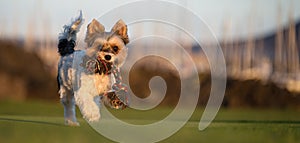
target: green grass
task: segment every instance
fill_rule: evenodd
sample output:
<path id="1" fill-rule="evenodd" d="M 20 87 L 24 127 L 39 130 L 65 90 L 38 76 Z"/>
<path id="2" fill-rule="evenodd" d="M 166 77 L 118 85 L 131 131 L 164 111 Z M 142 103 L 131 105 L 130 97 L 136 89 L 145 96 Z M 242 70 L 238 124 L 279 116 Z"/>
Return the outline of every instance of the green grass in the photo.
<path id="1" fill-rule="evenodd" d="M 300 111 L 294 110 L 279 110 L 274 109 L 270 110 L 262 109 L 221 109 L 213 123 L 208 128 L 203 131 L 198 131 L 198 122 L 204 109 L 197 109 L 187 124 L 176 133 L 161 142 L 191 143 L 206 142 L 228 142 L 232 143 L 236 142 L 251 143 L 261 142 L 268 143 L 272 143 L 276 142 L 281 143 L 297 143 L 300 139 Z M 78 117 L 81 127 L 68 127 L 64 125 L 63 114 L 63 107 L 58 103 L 51 103 L 39 101 L 16 102 L 4 101 L 0 101 L 0 143 L 17 143 L 21 142 L 38 143 L 75 143 L 112 142 L 96 132 L 82 119 L 79 112 Z M 161 119 L 168 115 L 172 109 L 170 108 L 161 108 L 148 111 L 137 111 L 129 109 L 123 110 L 112 110 L 112 114 L 125 121 L 134 124 L 147 124 Z"/>

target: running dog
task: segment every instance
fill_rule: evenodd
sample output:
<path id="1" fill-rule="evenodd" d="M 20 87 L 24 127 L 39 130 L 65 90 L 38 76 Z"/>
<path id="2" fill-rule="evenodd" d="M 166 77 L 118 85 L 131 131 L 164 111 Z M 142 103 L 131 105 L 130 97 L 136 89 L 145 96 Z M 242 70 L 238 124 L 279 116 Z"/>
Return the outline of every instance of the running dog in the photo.
<path id="1" fill-rule="evenodd" d="M 126 44 L 130 43 L 127 33 L 127 25 L 120 19 L 113 27 L 110 32 L 106 32 L 104 26 L 94 19 L 88 24 L 85 38 L 85 42 L 88 47 L 84 50 L 74 50 L 77 35 L 84 20 L 82 16 L 82 11 L 81 13 L 68 24 L 63 27 L 64 30 L 59 34 L 58 51 L 60 55 L 60 59 L 58 65 L 58 74 L 57 78 L 59 87 L 59 93 L 61 101 L 64 107 L 64 116 L 66 125 L 75 126 L 79 125 L 76 118 L 75 111 L 75 105 L 78 106 L 83 116 L 87 121 L 92 122 L 98 121 L 100 118 L 100 114 L 101 100 L 103 100 L 105 104 L 116 107 L 121 104 L 116 97 L 111 91 L 112 85 L 115 81 L 115 79 L 112 73 L 113 67 L 120 68 L 126 59 L 127 53 L 127 49 Z M 116 99 L 112 103 L 112 98 Z M 108 95 L 110 96 L 103 96 Z"/>

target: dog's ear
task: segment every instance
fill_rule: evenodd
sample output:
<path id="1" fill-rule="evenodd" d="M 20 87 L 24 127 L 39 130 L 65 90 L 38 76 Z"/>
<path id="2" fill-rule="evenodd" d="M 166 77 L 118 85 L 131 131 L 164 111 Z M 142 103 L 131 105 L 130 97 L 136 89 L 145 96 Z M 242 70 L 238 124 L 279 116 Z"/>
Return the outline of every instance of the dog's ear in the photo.
<path id="1" fill-rule="evenodd" d="M 124 21 L 120 19 L 113 27 L 111 30 L 111 32 L 112 32 L 120 36 L 126 46 L 127 43 L 129 43 L 129 39 L 127 33 L 127 26 L 124 22 Z"/>
<path id="2" fill-rule="evenodd" d="M 93 19 L 91 23 L 87 26 L 87 33 L 90 34 L 99 33 L 103 33 L 105 30 L 104 26 L 97 21 L 98 20 Z"/>
<path id="3" fill-rule="evenodd" d="M 95 34 L 100 33 L 101 33 L 105 32 L 105 30 L 104 26 L 97 21 L 98 20 L 93 19 L 91 23 L 89 23 L 87 27 L 87 31 L 85 41 L 86 42 L 90 45 L 91 44 L 90 41 L 92 41 L 92 38 Z"/>

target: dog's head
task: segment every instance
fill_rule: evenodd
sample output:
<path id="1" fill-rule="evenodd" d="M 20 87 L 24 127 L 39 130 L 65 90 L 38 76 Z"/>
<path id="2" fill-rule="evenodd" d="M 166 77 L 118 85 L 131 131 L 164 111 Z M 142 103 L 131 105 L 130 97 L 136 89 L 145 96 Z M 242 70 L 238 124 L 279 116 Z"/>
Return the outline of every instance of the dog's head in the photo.
<path id="1" fill-rule="evenodd" d="M 110 32 L 106 32 L 104 26 L 97 21 L 98 20 L 93 19 L 93 20 L 87 27 L 87 31 L 85 41 L 87 44 L 89 49 L 89 53 L 87 54 L 92 54 L 95 56 L 102 67 L 100 73 L 106 73 L 110 72 L 111 66 L 114 65 L 119 68 L 124 62 L 126 58 L 127 54 L 127 49 L 126 45 L 129 41 L 129 39 L 127 33 L 127 27 L 125 23 L 121 20 L 118 21 L 113 27 Z"/>

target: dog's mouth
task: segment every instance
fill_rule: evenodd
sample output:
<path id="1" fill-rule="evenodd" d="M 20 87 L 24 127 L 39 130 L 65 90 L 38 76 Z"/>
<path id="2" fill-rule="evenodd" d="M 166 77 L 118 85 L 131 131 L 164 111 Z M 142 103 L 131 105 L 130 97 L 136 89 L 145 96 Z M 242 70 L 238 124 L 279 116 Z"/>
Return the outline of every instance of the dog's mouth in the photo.
<path id="1" fill-rule="evenodd" d="M 111 74 L 112 65 L 113 63 L 103 59 L 101 59 L 98 55 L 97 60 L 96 69 L 95 73 L 109 75 L 107 74 Z"/>

